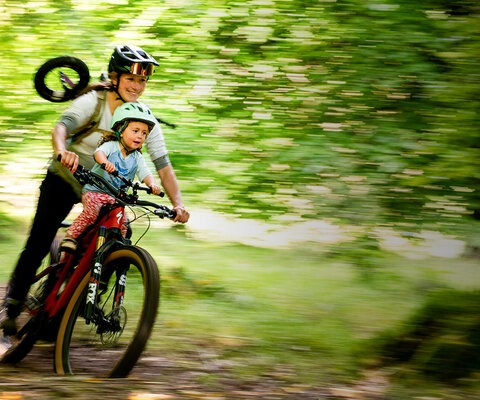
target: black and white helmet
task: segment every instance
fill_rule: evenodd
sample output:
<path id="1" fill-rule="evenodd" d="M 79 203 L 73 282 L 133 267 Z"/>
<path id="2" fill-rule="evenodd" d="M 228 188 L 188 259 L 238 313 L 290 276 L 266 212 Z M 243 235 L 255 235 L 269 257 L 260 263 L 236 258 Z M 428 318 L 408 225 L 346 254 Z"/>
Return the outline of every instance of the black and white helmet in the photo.
<path id="1" fill-rule="evenodd" d="M 143 76 L 149 76 L 153 74 L 154 66 L 158 66 L 159 64 L 155 59 L 142 49 L 138 47 L 130 45 L 120 45 L 115 48 L 109 63 L 108 72 L 127 73 Z"/>

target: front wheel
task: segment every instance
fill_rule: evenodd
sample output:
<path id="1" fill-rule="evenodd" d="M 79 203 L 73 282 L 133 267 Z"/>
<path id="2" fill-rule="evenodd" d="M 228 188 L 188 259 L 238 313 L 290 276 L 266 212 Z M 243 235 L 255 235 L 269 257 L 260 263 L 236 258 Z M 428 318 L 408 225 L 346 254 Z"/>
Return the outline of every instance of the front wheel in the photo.
<path id="1" fill-rule="evenodd" d="M 157 265 L 151 256 L 144 250 L 135 246 L 123 246 L 108 254 L 103 264 L 101 280 L 97 294 L 97 304 L 94 311 L 96 318 L 88 323 L 83 316 L 90 273 L 85 277 L 74 293 L 66 309 L 58 331 L 54 357 L 54 366 L 57 374 L 82 374 L 115 378 L 126 377 L 136 363 L 145 347 L 154 325 L 159 303 L 160 280 Z M 114 298 L 120 284 L 125 284 L 124 300 L 120 308 Z"/>

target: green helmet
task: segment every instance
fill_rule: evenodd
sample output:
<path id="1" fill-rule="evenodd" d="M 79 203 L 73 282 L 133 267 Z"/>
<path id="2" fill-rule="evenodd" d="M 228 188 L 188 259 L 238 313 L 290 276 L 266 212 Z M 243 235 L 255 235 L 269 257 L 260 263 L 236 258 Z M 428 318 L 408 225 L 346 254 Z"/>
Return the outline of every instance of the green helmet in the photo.
<path id="1" fill-rule="evenodd" d="M 146 105 L 139 102 L 134 103 L 132 102 L 127 102 L 116 108 L 112 118 L 111 124 L 111 128 L 118 136 L 125 127 L 128 122 L 133 121 L 140 121 L 146 123 L 148 126 L 150 132 L 156 124 L 157 120 L 151 111 Z"/>

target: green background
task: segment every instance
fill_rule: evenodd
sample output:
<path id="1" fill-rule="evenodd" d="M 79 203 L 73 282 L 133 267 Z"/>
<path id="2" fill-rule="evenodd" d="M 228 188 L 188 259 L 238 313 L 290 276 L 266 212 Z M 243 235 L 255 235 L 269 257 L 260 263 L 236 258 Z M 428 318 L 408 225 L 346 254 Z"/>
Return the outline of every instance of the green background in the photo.
<path id="1" fill-rule="evenodd" d="M 478 305 L 479 131 L 479 7 L 476 1 L 427 0 L 422 2 L 405 0 L 177 1 L 3 1 L 0 5 L 0 174 L 1 280 L 6 282 L 27 233 L 37 191 L 50 154 L 50 131 L 66 104 L 50 103 L 36 95 L 32 79 L 40 64 L 61 54 L 79 57 L 88 65 L 94 82 L 106 68 L 114 45 L 128 43 L 141 46 L 160 62 L 142 98 L 158 116 L 178 126 L 163 129 L 191 219 L 186 227 L 156 222 L 140 244 L 154 254 L 164 278 L 158 333 L 151 341 L 151 348 L 185 355 L 203 345 L 218 359 L 231 361 L 227 369 L 239 380 L 260 380 L 268 373 L 285 383 L 325 387 L 337 382 L 352 382 L 370 368 L 388 368 L 379 360 L 392 359 L 396 373 L 384 391 L 386 398 L 474 396 L 478 381 L 478 357 L 467 362 L 457 345 L 479 355 L 478 314 L 470 304 Z M 461 371 L 461 387 L 444 384 L 456 376 L 439 371 Z M 218 384 L 214 373 L 202 383 Z M 392 354 L 389 346 L 396 346 L 406 351 Z"/>

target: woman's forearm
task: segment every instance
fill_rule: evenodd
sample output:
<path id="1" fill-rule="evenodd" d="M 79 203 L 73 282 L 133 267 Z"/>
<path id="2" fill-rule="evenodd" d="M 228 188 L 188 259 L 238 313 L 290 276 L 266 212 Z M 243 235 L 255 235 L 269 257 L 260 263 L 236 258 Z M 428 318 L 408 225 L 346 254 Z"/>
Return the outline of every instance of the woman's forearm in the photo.
<path id="1" fill-rule="evenodd" d="M 158 169 L 158 174 L 161 181 L 164 189 L 171 202 L 174 207 L 184 207 L 182 200 L 181 194 L 176 177 L 175 173 L 171 165 L 169 165 L 159 170 Z"/>
<path id="2" fill-rule="evenodd" d="M 52 145 L 55 156 L 61 155 L 67 148 L 67 133 L 66 126 L 61 123 L 57 123 L 51 133 L 52 139 Z"/>

